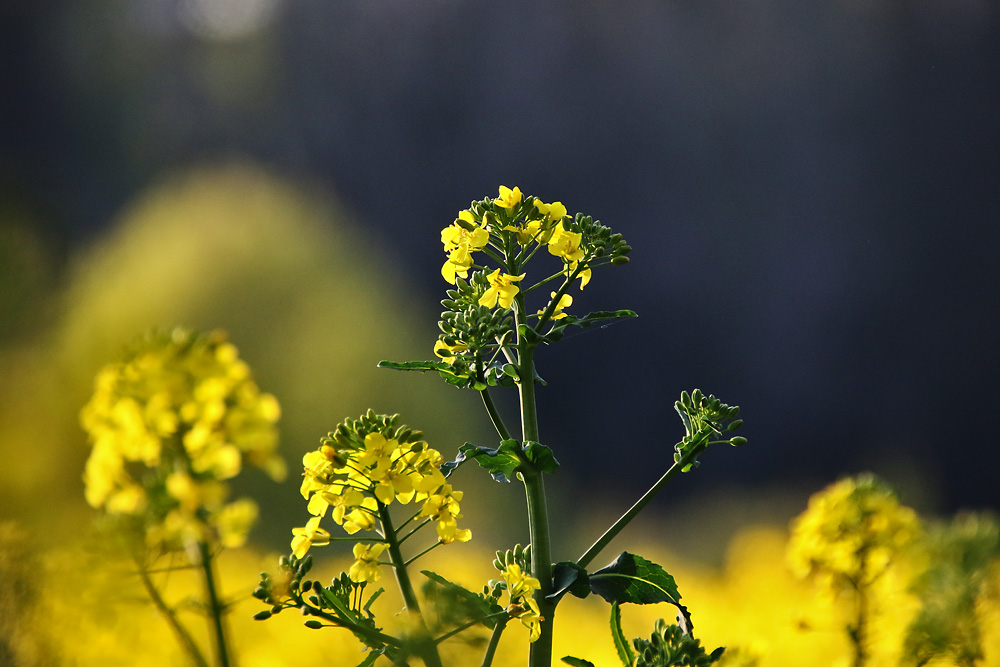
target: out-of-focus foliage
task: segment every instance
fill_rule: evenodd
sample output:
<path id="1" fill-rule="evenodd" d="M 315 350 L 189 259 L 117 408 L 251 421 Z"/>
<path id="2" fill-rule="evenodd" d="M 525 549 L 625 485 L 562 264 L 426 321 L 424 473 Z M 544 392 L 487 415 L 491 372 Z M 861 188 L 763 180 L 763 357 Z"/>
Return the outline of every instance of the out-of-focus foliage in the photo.
<path id="1" fill-rule="evenodd" d="M 428 386 L 376 369 L 372 359 L 420 354 L 434 340 L 434 322 L 417 314 L 421 295 L 406 287 L 387 256 L 374 249 L 329 198 L 318 196 L 256 167 L 235 163 L 177 174 L 154 184 L 131 204 L 110 231 L 72 259 L 58 289 L 50 289 L 40 276 L 28 289 L 3 272 L 10 294 L 29 294 L 35 316 L 30 337 L 22 335 L 0 350 L 0 443 L 7 464 L 0 469 L 0 506 L 5 514 L 70 526 L 87 520 L 80 475 L 87 452 L 77 413 L 93 390 L 93 378 L 100 367 L 118 353 L 123 343 L 151 328 L 184 325 L 203 330 L 227 329 L 261 385 L 280 398 L 283 410 L 281 437 L 285 461 L 295 462 L 345 414 L 359 413 L 371 406 L 422 417 L 426 432 L 448 453 L 478 430 L 466 415 L 476 414 L 471 399 L 445 387 Z M 254 494 L 261 506 L 261 538 L 284 543 L 288 518 L 295 510 L 294 474 L 285 486 L 267 485 Z M 258 472 L 235 484 L 240 494 L 265 478 Z M 18 252 L 30 266 L 36 263 L 29 238 Z M 36 502 L 44 492 L 45 507 Z M 32 273 L 13 276 L 22 281 Z"/>
<path id="2" fill-rule="evenodd" d="M 990 582 L 990 568 L 1000 567 L 1000 525 L 993 516 L 960 515 L 949 524 L 935 527 L 928 536 L 923 555 L 927 562 L 926 569 L 915 581 L 913 589 L 922 604 L 921 610 L 909 626 L 904 647 L 906 665 L 925 665 L 936 656 L 951 658 L 957 665 L 970 666 L 983 659 L 983 628 L 988 618 L 987 608 L 997 609 L 1000 592 L 996 587 L 996 577 Z M 995 627 L 996 619 L 990 619 Z"/>

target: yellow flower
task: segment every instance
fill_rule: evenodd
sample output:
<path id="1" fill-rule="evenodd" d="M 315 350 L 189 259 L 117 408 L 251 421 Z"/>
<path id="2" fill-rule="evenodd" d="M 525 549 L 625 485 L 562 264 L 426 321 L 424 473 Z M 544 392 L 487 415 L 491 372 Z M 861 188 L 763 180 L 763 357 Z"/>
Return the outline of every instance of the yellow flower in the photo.
<path id="1" fill-rule="evenodd" d="M 218 514 L 216 523 L 219 533 L 219 539 L 223 546 L 229 548 L 237 548 L 244 545 L 250 530 L 258 515 L 258 508 L 255 502 L 249 499 L 241 499 L 224 506 Z"/>
<path id="2" fill-rule="evenodd" d="M 377 504 L 375 498 L 370 496 L 366 496 L 361 503 L 345 516 L 343 524 L 344 530 L 349 534 L 353 534 L 363 530 L 372 530 L 375 525 L 375 521 L 377 510 Z"/>
<path id="3" fill-rule="evenodd" d="M 543 619 L 537 604 L 533 598 L 528 597 L 515 603 L 512 602 L 506 609 L 507 613 L 513 618 L 517 618 L 529 631 L 529 642 L 532 643 L 539 639 L 541 630 L 540 623 Z"/>
<path id="4" fill-rule="evenodd" d="M 450 252 L 458 248 L 464 248 L 469 251 L 477 251 L 485 247 L 489 239 L 489 234 L 486 229 L 479 227 L 469 230 L 462 226 L 457 221 L 450 226 L 443 229 L 441 233 L 441 239 L 445 252 Z M 459 219 L 468 223 L 473 223 L 471 214 L 467 211 L 462 211 L 459 215 Z"/>
<path id="5" fill-rule="evenodd" d="M 453 364 L 456 359 L 456 355 L 469 349 L 467 344 L 459 342 L 452 346 L 439 339 L 435 344 L 434 348 L 434 352 L 444 363 Z"/>
<path id="6" fill-rule="evenodd" d="M 584 268 L 577 277 L 580 279 L 580 290 L 584 289 L 591 279 L 592 271 L 590 268 Z M 578 262 L 572 262 L 567 264 L 566 264 L 564 273 L 567 277 L 571 276 L 578 266 Z"/>
<path id="7" fill-rule="evenodd" d="M 473 265 L 472 253 L 483 249 L 489 241 L 489 234 L 487 230 L 481 227 L 476 227 L 470 230 L 465 227 L 475 222 L 470 211 L 461 211 L 459 215 L 459 220 L 442 230 L 441 237 L 445 252 L 449 253 L 449 258 L 442 267 L 442 277 L 451 284 L 455 284 L 457 276 L 467 277 L 469 268 Z M 461 225 L 458 221 L 464 221 L 466 226 Z"/>
<path id="8" fill-rule="evenodd" d="M 506 209 L 511 210 L 521 203 L 522 199 L 522 194 L 519 188 L 516 187 L 512 190 L 504 186 L 499 186 L 499 197 L 494 199 L 494 203 Z"/>
<path id="9" fill-rule="evenodd" d="M 573 304 L 573 297 L 565 293 L 559 300 L 553 312 L 551 319 L 555 320 L 563 318 L 568 315 L 562 311 L 569 307 Z M 554 299 L 556 296 L 556 292 L 550 292 L 550 298 Z M 544 311 L 544 309 L 540 309 L 537 314 L 541 315 Z"/>
<path id="10" fill-rule="evenodd" d="M 375 582 L 381 578 L 381 570 L 378 560 L 381 555 L 388 547 L 388 543 L 375 543 L 367 546 L 362 543 L 356 543 L 353 549 L 353 554 L 356 560 L 349 569 L 349 576 L 351 580 L 358 583 Z"/>
<path id="11" fill-rule="evenodd" d="M 502 575 L 507 585 L 507 590 L 512 600 L 532 596 L 534 591 L 540 589 L 540 583 L 537 578 L 531 577 L 522 571 L 519 565 L 515 563 L 511 563 L 507 567 Z"/>
<path id="12" fill-rule="evenodd" d="M 567 208 L 560 202 L 554 202 L 550 204 L 546 204 L 536 200 L 535 205 L 536 208 L 542 215 L 547 216 L 549 222 L 560 222 L 567 214 Z"/>
<path id="13" fill-rule="evenodd" d="M 467 529 L 457 529 L 457 519 L 461 517 L 459 503 L 463 496 L 462 491 L 453 491 L 451 484 L 443 484 L 427 497 L 421 510 L 420 516 L 432 518 L 436 522 L 435 526 L 440 542 L 446 544 L 456 541 L 465 542 L 471 540 L 471 531 Z"/>
<path id="14" fill-rule="evenodd" d="M 291 542 L 291 547 L 294 555 L 299 558 L 303 557 L 312 545 L 324 546 L 330 543 L 330 535 L 328 531 L 319 527 L 320 517 L 317 516 L 312 518 L 307 522 L 305 527 L 299 528 L 292 528 L 293 538 Z"/>
<path id="15" fill-rule="evenodd" d="M 519 287 L 515 283 L 523 279 L 525 274 L 514 276 L 507 274 L 500 274 L 500 269 L 497 269 L 488 276 L 490 286 L 479 300 L 479 304 L 491 308 L 495 307 L 498 302 L 501 307 L 510 309 L 514 298 L 519 291 Z"/>
<path id="16" fill-rule="evenodd" d="M 466 248 L 457 248 L 450 252 L 449 258 L 442 267 L 441 272 L 443 278 L 451 284 L 455 284 L 457 277 L 467 278 L 469 270 L 474 263 L 470 253 Z"/>
<path id="17" fill-rule="evenodd" d="M 582 241 L 582 233 L 568 231 L 561 225 L 556 225 L 554 232 L 548 243 L 548 250 L 550 254 L 560 257 L 566 262 L 576 262 L 584 257 L 584 252 L 580 245 Z"/>

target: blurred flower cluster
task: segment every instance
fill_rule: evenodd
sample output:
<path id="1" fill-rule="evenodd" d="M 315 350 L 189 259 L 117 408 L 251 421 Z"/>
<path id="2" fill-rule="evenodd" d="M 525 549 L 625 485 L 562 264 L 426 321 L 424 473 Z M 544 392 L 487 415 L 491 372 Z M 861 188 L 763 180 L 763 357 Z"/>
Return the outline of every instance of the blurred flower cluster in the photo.
<path id="1" fill-rule="evenodd" d="M 794 573 L 803 577 L 815 575 L 823 579 L 829 589 L 851 588 L 869 585 L 883 573 L 894 558 L 920 535 L 922 525 L 913 509 L 900 504 L 894 492 L 872 474 L 842 479 L 811 498 L 807 510 L 795 521 L 787 560 Z"/>
<path id="2" fill-rule="evenodd" d="M 220 331 L 205 335 L 179 328 L 172 331 L 150 333 L 133 345 L 118 362 L 105 366 L 97 375 L 94 394 L 80 415 L 93 447 L 84 472 L 86 502 L 144 533 L 147 546 L 164 551 L 180 550 L 194 543 L 220 543 L 228 548 L 242 545 L 257 514 L 257 506 L 250 498 L 230 501 L 227 483 L 248 463 L 261 468 L 276 481 L 285 477 L 285 465 L 276 452 L 280 407 L 274 396 L 260 391 L 236 349 Z"/>

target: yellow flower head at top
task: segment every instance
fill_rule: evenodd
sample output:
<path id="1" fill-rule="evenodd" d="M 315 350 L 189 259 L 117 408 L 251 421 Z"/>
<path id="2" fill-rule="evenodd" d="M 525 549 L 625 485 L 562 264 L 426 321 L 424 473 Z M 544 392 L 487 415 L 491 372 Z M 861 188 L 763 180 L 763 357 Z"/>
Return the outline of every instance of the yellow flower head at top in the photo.
<path id="1" fill-rule="evenodd" d="M 515 276 L 500 273 L 500 269 L 497 269 L 487 276 L 489 283 L 489 287 L 478 301 L 480 305 L 492 308 L 498 304 L 502 307 L 507 309 L 511 308 L 514 297 L 519 293 L 519 287 L 515 283 L 523 279 L 525 274 Z"/>
<path id="2" fill-rule="evenodd" d="M 499 186 L 499 197 L 494 199 L 494 203 L 506 209 L 511 210 L 518 206 L 521 202 L 523 197 L 522 193 L 518 187 L 511 189 L 504 186 Z"/>

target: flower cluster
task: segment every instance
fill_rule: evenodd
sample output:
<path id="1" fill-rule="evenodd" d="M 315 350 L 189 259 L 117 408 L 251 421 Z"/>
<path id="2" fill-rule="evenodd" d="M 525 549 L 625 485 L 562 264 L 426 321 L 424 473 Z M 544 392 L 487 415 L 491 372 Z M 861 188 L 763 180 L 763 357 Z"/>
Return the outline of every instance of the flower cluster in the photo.
<path id="1" fill-rule="evenodd" d="M 839 590 L 845 587 L 853 588 L 869 585 L 883 573 L 893 558 L 920 534 L 920 522 L 912 508 L 901 505 L 893 492 L 872 475 L 862 475 L 854 478 L 845 478 L 811 497 L 806 511 L 795 520 L 788 551 L 788 564 L 798 576 L 817 575 L 826 581 L 829 590 Z"/>
<path id="2" fill-rule="evenodd" d="M 294 529 L 291 547 L 295 557 L 300 558 L 313 546 L 323 546 L 331 541 L 330 533 L 318 525 L 328 515 L 350 535 L 366 530 L 379 534 L 372 544 L 357 543 L 354 548 L 355 563 L 350 569 L 350 578 L 356 582 L 377 581 L 381 575 L 378 559 L 396 537 L 387 525 L 389 506 L 396 502 L 404 506 L 412 501 L 422 504 L 407 521 L 420 522 L 414 530 L 427 523 L 434 523 L 439 544 L 469 541 L 472 531 L 459 528 L 457 522 L 461 517 L 459 504 L 464 494 L 452 488 L 441 469 L 443 457 L 423 441 L 421 433 L 404 427 L 395 428 L 396 416 L 377 415 L 371 411 L 358 420 L 347 420 L 322 440 L 320 447 L 303 456 L 304 475 L 300 489 L 312 517 L 304 527 Z"/>
<path id="3" fill-rule="evenodd" d="M 500 186 L 498 197 L 474 202 L 440 233 L 446 259 L 441 272 L 445 280 L 455 286 L 443 303 L 448 310 L 442 315 L 441 334 L 433 350 L 440 361 L 455 367 L 450 374 L 467 378 L 493 359 L 477 360 L 477 354 L 494 358 L 503 344 L 497 344 L 499 320 L 490 318 L 490 312 L 518 310 L 518 301 L 537 287 L 554 280 L 562 280 L 555 291 L 547 290 L 550 300 L 532 314 L 521 313 L 525 320 L 534 319 L 537 327 L 560 320 L 571 321 L 566 310 L 574 303 L 567 291 L 577 280 L 580 290 L 590 282 L 593 268 L 602 264 L 626 262 L 630 247 L 607 227 L 582 214 L 571 217 L 561 202 L 546 203 L 535 197 L 524 195 L 519 188 Z M 534 284 L 527 283 L 524 268 L 543 246 L 549 255 L 560 260 L 561 266 Z M 490 260 L 500 266 L 489 267 L 485 262 Z"/>
<path id="4" fill-rule="evenodd" d="M 246 498 L 229 503 L 226 481 L 239 473 L 245 461 L 259 467 L 276 481 L 285 477 L 284 463 L 276 453 L 279 404 L 271 394 L 261 393 L 237 351 L 221 331 L 202 336 L 185 329 L 148 334 L 118 362 L 107 365 L 97 375 L 94 394 L 80 415 L 93 447 L 83 474 L 87 503 L 111 515 L 133 517 L 142 526 L 149 546 L 172 550 L 197 542 L 219 540 L 226 546 L 241 546 L 258 512 L 255 504 Z"/>

